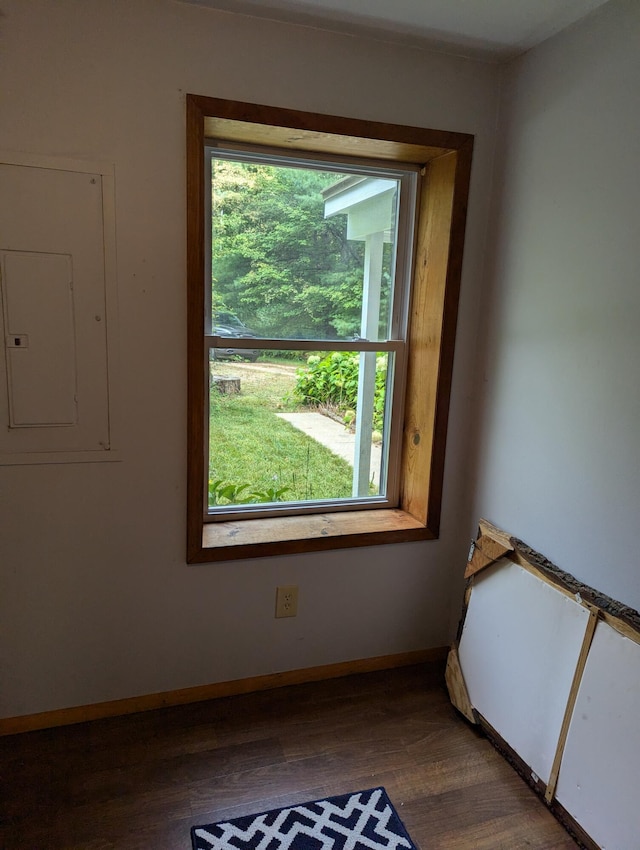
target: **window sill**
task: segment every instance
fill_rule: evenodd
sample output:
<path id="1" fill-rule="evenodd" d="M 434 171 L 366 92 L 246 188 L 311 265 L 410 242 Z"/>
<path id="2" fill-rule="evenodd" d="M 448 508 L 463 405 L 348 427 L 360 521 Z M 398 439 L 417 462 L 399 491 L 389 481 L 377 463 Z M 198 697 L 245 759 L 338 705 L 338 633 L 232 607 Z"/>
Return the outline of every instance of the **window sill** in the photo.
<path id="1" fill-rule="evenodd" d="M 201 546 L 189 554 L 188 563 L 199 563 L 346 548 L 433 539 L 437 536 L 423 524 L 408 513 L 398 509 L 375 510 L 329 513 L 302 516 L 209 523 L 203 526 Z"/>

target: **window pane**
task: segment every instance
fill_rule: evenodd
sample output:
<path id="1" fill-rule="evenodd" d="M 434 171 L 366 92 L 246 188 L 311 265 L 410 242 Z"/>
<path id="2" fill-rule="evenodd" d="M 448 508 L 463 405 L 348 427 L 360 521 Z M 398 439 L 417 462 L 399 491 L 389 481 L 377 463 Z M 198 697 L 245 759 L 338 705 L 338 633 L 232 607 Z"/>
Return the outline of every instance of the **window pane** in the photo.
<path id="1" fill-rule="evenodd" d="M 209 508 L 222 511 L 241 504 L 289 503 L 384 496 L 386 489 L 386 462 L 387 442 L 385 409 L 391 393 L 394 354 L 346 352 L 319 353 L 259 351 L 259 362 L 251 362 L 246 351 L 219 349 L 210 351 Z"/>
<path id="2" fill-rule="evenodd" d="M 389 339 L 392 306 L 399 181 L 394 178 L 240 161 L 212 156 L 212 290 L 211 297 L 213 326 L 237 333 L 273 338 L 346 340 L 362 337 L 373 341 Z"/>

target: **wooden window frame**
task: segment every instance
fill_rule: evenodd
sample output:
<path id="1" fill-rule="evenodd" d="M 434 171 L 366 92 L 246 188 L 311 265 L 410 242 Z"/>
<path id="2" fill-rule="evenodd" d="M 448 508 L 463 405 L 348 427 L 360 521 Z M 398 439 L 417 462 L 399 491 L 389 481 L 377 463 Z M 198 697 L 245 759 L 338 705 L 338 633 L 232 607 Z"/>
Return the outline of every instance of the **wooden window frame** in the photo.
<path id="1" fill-rule="evenodd" d="M 447 426 L 473 142 L 472 135 L 331 116 L 188 94 L 187 103 L 188 444 L 187 517 L 187 563 L 201 563 L 438 538 L 439 532 Z M 203 369 L 205 337 L 205 224 L 204 147 L 207 140 L 245 143 L 309 154 L 338 154 L 378 160 L 383 164 L 399 162 L 417 165 L 423 172 L 419 197 L 407 343 L 408 349 L 399 507 L 356 510 L 265 518 L 254 518 L 206 523 L 202 520 L 206 478 L 205 461 L 207 377 Z"/>

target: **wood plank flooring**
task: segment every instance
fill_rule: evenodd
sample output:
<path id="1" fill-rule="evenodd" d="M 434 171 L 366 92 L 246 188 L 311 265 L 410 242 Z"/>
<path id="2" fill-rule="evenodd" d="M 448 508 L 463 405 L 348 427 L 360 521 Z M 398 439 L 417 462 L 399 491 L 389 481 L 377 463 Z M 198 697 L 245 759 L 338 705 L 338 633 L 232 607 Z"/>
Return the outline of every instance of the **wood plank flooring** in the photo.
<path id="1" fill-rule="evenodd" d="M 435 666 L 420 666 L 356 676 L 14 736 L 0 739 L 0 850 L 190 850 L 190 826 L 383 784 L 420 850 L 574 850 L 577 846 L 534 794 L 483 736 L 465 722 L 451 707 L 442 683 L 442 670 Z"/>

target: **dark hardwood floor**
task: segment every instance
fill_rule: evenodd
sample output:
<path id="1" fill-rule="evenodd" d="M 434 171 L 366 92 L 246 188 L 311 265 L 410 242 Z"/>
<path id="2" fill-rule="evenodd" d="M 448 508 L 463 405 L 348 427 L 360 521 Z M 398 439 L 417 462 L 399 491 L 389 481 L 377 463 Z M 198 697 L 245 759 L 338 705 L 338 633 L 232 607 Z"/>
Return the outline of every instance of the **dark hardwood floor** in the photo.
<path id="1" fill-rule="evenodd" d="M 0 848 L 11 850 L 190 850 L 190 826 L 383 784 L 415 842 L 423 850 L 519 850 L 575 850 L 576 844 L 490 743 L 460 717 L 451 706 L 441 682 L 441 671 L 422 666 L 356 676 L 0 739 Z"/>

